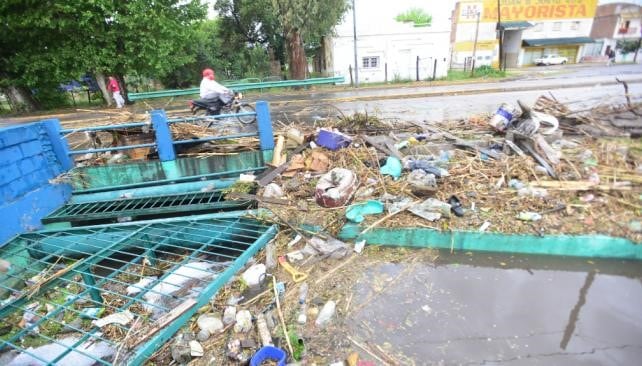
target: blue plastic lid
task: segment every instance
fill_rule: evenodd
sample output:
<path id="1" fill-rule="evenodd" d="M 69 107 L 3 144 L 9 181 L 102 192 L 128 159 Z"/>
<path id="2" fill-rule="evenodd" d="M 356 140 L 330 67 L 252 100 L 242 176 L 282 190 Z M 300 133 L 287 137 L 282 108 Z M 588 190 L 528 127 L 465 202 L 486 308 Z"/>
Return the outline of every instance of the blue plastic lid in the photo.
<path id="1" fill-rule="evenodd" d="M 253 356 L 250 361 L 250 366 L 260 366 L 263 361 L 272 360 L 277 362 L 277 366 L 286 366 L 287 353 L 279 348 L 271 346 L 264 346 L 256 352 Z"/>

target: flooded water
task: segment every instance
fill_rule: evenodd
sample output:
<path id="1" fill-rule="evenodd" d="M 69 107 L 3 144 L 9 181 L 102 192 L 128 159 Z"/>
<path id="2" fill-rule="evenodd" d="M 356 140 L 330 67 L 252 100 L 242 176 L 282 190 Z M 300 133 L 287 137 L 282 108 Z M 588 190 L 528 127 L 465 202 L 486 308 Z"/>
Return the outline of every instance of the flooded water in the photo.
<path id="1" fill-rule="evenodd" d="M 490 254 L 457 254 L 443 253 L 436 264 L 381 264 L 369 269 L 355 286 L 355 313 L 350 317 L 349 326 L 355 337 L 385 350 L 402 364 L 431 365 L 435 364 L 490 365 L 636 365 L 642 364 L 642 263 L 621 261 L 588 261 L 584 259 L 565 259 L 546 257 L 510 256 Z"/>

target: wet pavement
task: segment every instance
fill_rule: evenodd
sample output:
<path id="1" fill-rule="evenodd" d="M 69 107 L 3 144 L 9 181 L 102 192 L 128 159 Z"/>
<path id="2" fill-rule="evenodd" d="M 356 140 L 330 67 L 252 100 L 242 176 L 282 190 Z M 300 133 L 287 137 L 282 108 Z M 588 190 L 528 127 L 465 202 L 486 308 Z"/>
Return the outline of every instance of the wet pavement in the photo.
<path id="1" fill-rule="evenodd" d="M 366 271 L 355 286 L 354 307 L 359 310 L 347 321 L 350 331 L 357 340 L 381 347 L 401 364 L 436 365 L 639 365 L 642 358 L 642 264 L 638 262 L 574 259 L 477 253 L 453 254 L 443 252 L 436 264 L 379 264 Z"/>

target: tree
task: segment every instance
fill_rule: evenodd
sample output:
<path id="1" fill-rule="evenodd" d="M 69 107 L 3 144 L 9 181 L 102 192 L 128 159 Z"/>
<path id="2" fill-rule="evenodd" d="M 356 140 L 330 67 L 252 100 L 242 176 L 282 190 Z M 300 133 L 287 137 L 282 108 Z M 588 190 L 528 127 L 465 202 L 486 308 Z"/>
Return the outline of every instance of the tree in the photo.
<path id="1" fill-rule="evenodd" d="M 149 76 L 160 76 L 179 66 L 191 61 L 194 56 L 186 52 L 196 27 L 206 14 L 206 7 L 198 1 L 166 0 L 131 0 L 127 1 L 107 0 L 78 1 L 72 0 L 47 0 L 39 1 L 17 0 L 2 0 L 0 4 L 0 30 L 4 34 L 0 39 L 0 85 L 5 92 L 18 91 L 24 99 L 32 99 L 30 89 L 49 90 L 56 87 L 60 82 L 74 78 L 88 71 L 99 75 L 103 73 L 113 74 L 120 80 L 126 98 L 125 74 L 132 72 Z M 35 102 L 30 107 L 37 107 Z"/>
<path id="2" fill-rule="evenodd" d="M 318 42 L 321 38 L 331 32 L 332 28 L 338 24 L 348 7 L 347 0 L 272 0 L 273 6 L 279 19 L 286 42 L 285 43 L 289 61 L 291 79 L 304 79 L 306 76 L 307 62 L 304 49 L 304 40 L 309 42 L 314 40 Z"/>
<path id="3" fill-rule="evenodd" d="M 263 56 L 267 56 L 271 63 L 277 65 L 274 71 L 280 72 L 280 65 L 284 63 L 284 43 L 280 23 L 273 9 L 271 0 L 217 0 L 214 6 L 219 15 L 219 25 L 216 36 L 228 47 L 223 48 L 220 57 L 228 61 L 230 67 L 228 77 L 258 76 L 262 73 L 269 74 L 271 65 L 265 65 Z"/>

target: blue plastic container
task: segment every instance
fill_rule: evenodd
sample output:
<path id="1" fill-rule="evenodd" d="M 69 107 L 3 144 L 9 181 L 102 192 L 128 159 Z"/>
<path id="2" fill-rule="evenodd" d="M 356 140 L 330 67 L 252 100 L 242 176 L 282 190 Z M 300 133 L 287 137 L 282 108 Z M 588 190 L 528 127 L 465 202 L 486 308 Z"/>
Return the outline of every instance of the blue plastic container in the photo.
<path id="1" fill-rule="evenodd" d="M 287 356 L 285 352 L 279 348 L 271 346 L 264 346 L 256 352 L 253 356 L 250 361 L 250 366 L 259 366 L 265 361 L 269 360 L 276 361 L 278 366 L 285 366 L 286 362 Z"/>
<path id="2" fill-rule="evenodd" d="M 344 134 L 323 129 L 321 129 L 318 134 L 316 139 L 316 143 L 321 146 L 327 148 L 331 150 L 337 150 L 349 146 L 352 141 L 350 137 Z"/>

